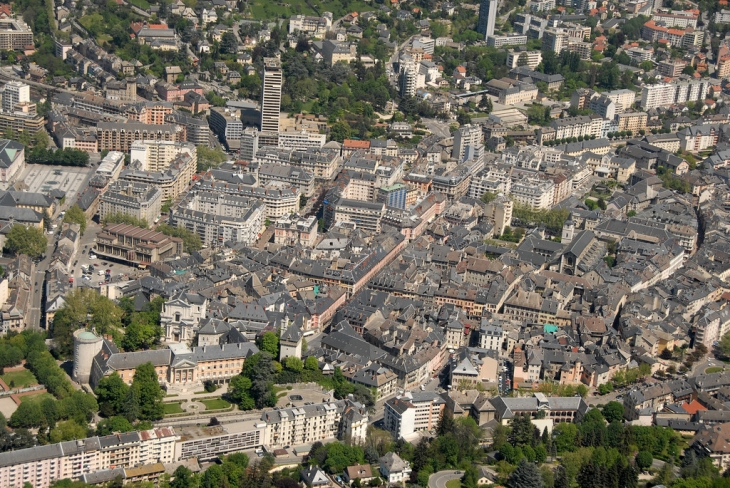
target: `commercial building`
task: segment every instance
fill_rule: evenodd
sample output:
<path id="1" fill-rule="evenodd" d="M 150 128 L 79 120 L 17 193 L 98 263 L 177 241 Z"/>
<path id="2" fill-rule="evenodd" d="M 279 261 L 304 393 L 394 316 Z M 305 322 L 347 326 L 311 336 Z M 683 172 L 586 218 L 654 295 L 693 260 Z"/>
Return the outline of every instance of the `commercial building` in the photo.
<path id="1" fill-rule="evenodd" d="M 353 223 L 358 228 L 374 233 L 379 233 L 381 230 L 380 224 L 385 211 L 385 204 L 381 202 L 371 202 L 341 198 L 336 204 L 334 210 L 334 222 Z"/>
<path id="2" fill-rule="evenodd" d="M 121 173 L 125 160 L 124 154 L 116 151 L 110 151 L 101 161 L 95 173 L 108 180 L 114 180 L 118 178 Z"/>
<path id="3" fill-rule="evenodd" d="M 230 149 L 238 149 L 240 146 L 240 141 L 243 130 L 243 123 L 241 120 L 241 115 L 240 110 L 220 107 L 211 107 L 209 122 L 211 130 L 216 134 L 221 142 L 225 144 Z"/>
<path id="4" fill-rule="evenodd" d="M 184 134 L 183 129 L 173 124 L 146 124 L 135 122 L 120 123 L 116 122 L 97 122 L 96 133 L 99 150 L 111 150 L 124 152 L 128 152 L 135 141 L 161 141 L 182 142 Z"/>
<path id="5" fill-rule="evenodd" d="M 10 18 L 0 19 L 0 49 L 5 51 L 16 50 L 24 51 L 27 46 L 34 46 L 33 33 L 27 24 L 21 20 Z"/>
<path id="6" fill-rule="evenodd" d="M 481 0 L 479 12 L 479 16 L 477 26 L 477 32 L 484 34 L 485 38 L 494 34 L 495 24 L 499 4 L 498 0 Z"/>
<path id="7" fill-rule="evenodd" d="M 87 474 L 116 467 L 130 468 L 158 463 L 172 463 L 175 458 L 175 444 L 180 438 L 170 426 L 145 431 L 125 433 L 99 437 L 93 437 L 0 453 L 0 485 L 9 488 L 18 488 L 30 484 L 36 488 L 46 488 L 61 479 L 76 479 Z"/>
<path id="8" fill-rule="evenodd" d="M 435 392 L 425 392 L 413 391 L 389 400 L 384 404 L 384 417 L 383 422 L 385 430 L 389 431 L 395 439 L 409 439 L 417 432 L 435 429 L 439 421 L 446 402 Z"/>
<path id="9" fill-rule="evenodd" d="M 118 214 L 127 215 L 139 220 L 144 220 L 149 224 L 155 222 L 160 215 L 162 202 L 162 192 L 159 188 L 142 183 L 124 182 L 113 182 L 100 197 L 99 213 L 100 221 L 111 215 Z"/>
<path id="10" fill-rule="evenodd" d="M 262 131 L 266 131 L 279 132 L 279 123 L 281 100 L 281 93 L 283 82 L 283 77 L 281 65 L 281 61 L 276 58 L 264 58 L 263 82 L 262 91 L 261 118 L 261 123 L 260 127 Z"/>
<path id="11" fill-rule="evenodd" d="M 407 186 L 401 183 L 397 183 L 393 185 L 377 188 L 376 201 L 384 203 L 388 207 L 405 209 L 407 196 Z"/>
<path id="12" fill-rule="evenodd" d="M 169 168 L 172 161 L 182 154 L 188 154 L 197 164 L 197 149 L 194 144 L 187 142 L 161 141 L 136 141 L 131 145 L 130 152 L 130 160 L 132 164 L 138 161 L 141 165 L 138 169 L 145 171 L 156 172 L 161 172 Z"/>
<path id="13" fill-rule="evenodd" d="M 266 423 L 264 445 L 268 449 L 272 449 L 285 446 L 305 445 L 329 439 L 346 439 L 354 445 L 365 444 L 368 421 L 367 409 L 359 403 L 349 400 L 339 400 L 268 411 L 262 414 L 261 421 Z"/>
<path id="14" fill-rule="evenodd" d="M 94 248 L 95 254 L 114 260 L 120 260 L 135 265 L 141 265 L 145 266 L 183 253 L 183 243 L 181 239 L 173 237 L 157 232 L 125 224 L 114 224 L 106 226 L 98 236 Z"/>

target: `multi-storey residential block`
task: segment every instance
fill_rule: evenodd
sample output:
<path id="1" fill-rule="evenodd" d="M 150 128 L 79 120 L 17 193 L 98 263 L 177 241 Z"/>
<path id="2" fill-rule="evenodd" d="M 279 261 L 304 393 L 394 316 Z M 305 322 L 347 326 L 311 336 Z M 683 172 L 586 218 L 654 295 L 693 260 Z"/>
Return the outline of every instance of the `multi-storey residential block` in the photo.
<path id="1" fill-rule="evenodd" d="M 213 107 L 210 112 L 210 117 L 209 121 L 211 130 L 217 135 L 220 141 L 224 143 L 230 148 L 238 148 L 239 143 L 243 129 L 243 124 L 241 120 L 241 115 L 239 110 L 233 109 Z M 278 117 L 277 119 L 277 131 L 278 129 Z"/>
<path id="2" fill-rule="evenodd" d="M 262 131 L 266 131 L 279 132 L 279 123 L 281 99 L 281 93 L 283 81 L 281 62 L 278 58 L 265 58 L 264 63 L 262 93 L 261 118 L 260 127 Z"/>
<path id="3" fill-rule="evenodd" d="M 542 62 L 542 55 L 541 51 L 519 51 L 509 50 L 507 56 L 506 65 L 511 68 L 515 68 L 519 66 L 527 66 L 532 69 L 536 68 Z"/>
<path id="4" fill-rule="evenodd" d="M 265 210 L 265 206 L 258 200 L 232 194 L 218 194 L 210 192 L 190 192 L 170 214 L 170 223 L 175 226 L 185 228 L 200 235 L 201 239 L 204 243 L 218 245 L 223 242 L 230 241 L 248 244 L 255 242 L 263 226 Z"/>
<path id="5" fill-rule="evenodd" d="M 438 423 L 446 403 L 436 392 L 413 391 L 389 400 L 384 404 L 384 428 L 390 432 L 395 439 L 410 438 L 415 432 L 426 431 L 434 429 Z"/>
<path id="6" fill-rule="evenodd" d="M 197 150 L 194 144 L 186 142 L 162 141 L 143 141 L 135 141 L 130 148 L 130 159 L 131 163 L 139 162 L 142 165 L 138 168 L 144 171 L 161 172 L 169 168 L 172 161 L 182 154 L 189 154 L 194 161 L 197 162 Z"/>
<path id="7" fill-rule="evenodd" d="M 170 115 L 166 115 L 164 119 L 165 123 L 173 123 L 179 125 L 185 129 L 185 141 L 196 145 L 203 145 L 208 146 L 210 143 L 210 127 L 205 119 L 196 118 L 180 112 L 176 112 Z"/>
<path id="8" fill-rule="evenodd" d="M 452 157 L 458 160 L 463 159 L 468 146 L 474 146 L 483 145 L 484 137 L 481 126 L 474 124 L 469 124 L 461 127 L 454 133 L 454 143 L 452 153 Z"/>
<path id="9" fill-rule="evenodd" d="M 23 51 L 28 46 L 34 46 L 33 33 L 27 24 L 21 20 L 10 18 L 0 19 L 0 50 L 10 51 L 15 50 Z"/>
<path id="10" fill-rule="evenodd" d="M 146 141 L 164 141 L 179 142 L 184 139 L 184 130 L 180 127 L 176 125 L 166 124 L 159 125 L 155 124 L 145 124 L 134 122 L 121 123 L 111 122 L 97 122 L 96 135 L 100 150 L 106 149 L 124 152 L 128 152 L 135 141 L 143 140 Z"/>
<path id="11" fill-rule="evenodd" d="M 680 75 L 686 66 L 685 62 L 681 60 L 664 60 L 659 62 L 657 68 L 661 75 L 665 77 L 674 78 Z"/>
<path id="12" fill-rule="evenodd" d="M 339 400 L 322 403 L 306 405 L 264 412 L 261 419 L 266 425 L 264 444 L 267 448 L 275 448 L 285 446 L 310 444 L 328 439 L 346 439 L 356 445 L 361 444 L 365 442 L 368 420 L 367 410 L 361 405 L 349 400 Z"/>
<path id="13" fill-rule="evenodd" d="M 162 192 L 159 188 L 140 183 L 126 182 L 113 182 L 100 197 L 99 215 L 101 221 L 112 214 L 124 214 L 152 224 L 160 215 L 162 200 Z"/>
<path id="14" fill-rule="evenodd" d="M 677 103 L 684 103 L 688 101 L 704 100 L 709 88 L 709 82 L 705 80 L 697 80 L 695 81 L 687 81 L 668 83 L 663 83 L 652 85 L 645 85 L 642 89 L 641 105 L 642 109 L 647 110 L 663 106 L 668 106 Z"/>
<path id="15" fill-rule="evenodd" d="M 297 188 L 288 188 L 276 189 L 256 187 L 248 185 L 239 184 L 231 184 L 206 180 L 201 181 L 196 181 L 194 189 L 197 191 L 205 191 L 229 195 L 230 194 L 237 195 L 243 197 L 254 198 L 265 204 L 265 218 L 273 221 L 280 217 L 294 213 L 299 210 L 299 202 L 301 194 Z"/>
<path id="16" fill-rule="evenodd" d="M 332 26 L 332 16 L 326 13 L 323 17 L 296 15 L 292 16 L 289 21 L 289 33 L 291 34 L 299 32 L 301 33 L 305 33 L 314 38 L 322 38 L 328 30 L 330 30 Z"/>
<path id="17" fill-rule="evenodd" d="M 307 171 L 301 168 L 288 165 L 264 162 L 259 164 L 255 171 L 260 185 L 264 186 L 271 182 L 279 182 L 284 183 L 288 186 L 298 188 L 302 195 L 308 197 L 312 195 L 314 191 L 314 183 L 315 179 L 313 175 Z"/>
<path id="18" fill-rule="evenodd" d="M 321 148 L 326 143 L 326 134 L 322 134 L 304 131 L 305 130 L 299 131 L 287 130 L 279 132 L 278 137 L 278 147 L 285 148 L 289 148 L 299 150 L 305 150 L 309 148 Z"/>
<path id="19" fill-rule="evenodd" d="M 535 209 L 547 209 L 551 208 L 554 202 L 554 182 L 534 179 L 524 179 L 519 181 L 513 181 L 510 190 L 510 195 L 513 201 L 530 206 Z"/>
<path id="20" fill-rule="evenodd" d="M 367 231 L 376 233 L 380 233 L 380 223 L 385 211 L 385 204 L 381 202 L 364 201 L 341 198 L 336 204 L 334 210 L 334 222 L 354 223 L 357 228 L 361 228 Z"/>
<path id="21" fill-rule="evenodd" d="M 197 170 L 197 166 L 196 157 L 186 152 L 184 152 L 173 158 L 167 165 L 167 168 L 161 171 L 147 171 L 140 168 L 133 163 L 120 173 L 119 178 L 123 181 L 142 183 L 159 188 L 162 192 L 162 198 L 163 202 L 170 201 L 175 199 L 184 192 L 192 180 L 193 176 Z"/>
<path id="22" fill-rule="evenodd" d="M 171 426 L 139 432 L 131 432 L 100 437 L 93 437 L 8 452 L 0 454 L 0 485 L 10 488 L 19 488 L 30 483 L 37 488 L 47 488 L 55 482 L 64 478 L 76 479 L 85 474 L 115 467 L 129 468 L 157 463 L 170 463 L 175 461 L 175 442 L 180 439 Z"/>
<path id="23" fill-rule="evenodd" d="M 506 35 L 493 35 L 487 36 L 487 46 L 499 48 L 504 46 L 519 45 L 527 45 L 527 36 L 518 34 L 510 34 Z"/>
<path id="24" fill-rule="evenodd" d="M 637 134 L 639 130 L 646 129 L 648 117 L 647 112 L 627 112 L 616 115 L 616 119 L 619 131 L 631 131 Z"/>
<path id="25" fill-rule="evenodd" d="M 674 27 L 685 28 L 689 27 L 696 28 L 699 15 L 699 10 L 676 11 L 670 10 L 658 10 L 652 16 L 652 20 L 667 27 Z"/>
<path id="26" fill-rule="evenodd" d="M 595 116 L 576 116 L 552 121 L 550 125 L 556 131 L 555 135 L 555 139 L 561 139 L 573 137 L 580 137 L 591 136 L 600 137 L 603 123 L 601 117 Z"/>

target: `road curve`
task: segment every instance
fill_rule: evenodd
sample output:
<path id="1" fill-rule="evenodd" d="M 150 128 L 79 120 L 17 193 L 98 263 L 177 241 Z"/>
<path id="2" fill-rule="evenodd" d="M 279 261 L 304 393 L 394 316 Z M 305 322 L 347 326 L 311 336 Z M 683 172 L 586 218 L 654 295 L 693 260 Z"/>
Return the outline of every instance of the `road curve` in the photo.
<path id="1" fill-rule="evenodd" d="M 453 470 L 448 470 L 446 471 L 440 471 L 431 475 L 429 478 L 428 484 L 429 488 L 446 488 L 446 483 L 451 480 L 459 479 L 464 475 L 460 474 L 456 474 L 457 471 Z"/>

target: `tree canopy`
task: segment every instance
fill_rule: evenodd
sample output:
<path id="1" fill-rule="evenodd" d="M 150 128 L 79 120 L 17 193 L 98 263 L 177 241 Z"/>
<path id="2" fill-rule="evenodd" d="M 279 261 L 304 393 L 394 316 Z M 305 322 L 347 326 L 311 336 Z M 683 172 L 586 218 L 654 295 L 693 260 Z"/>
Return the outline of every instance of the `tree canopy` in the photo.
<path id="1" fill-rule="evenodd" d="M 6 249 L 16 255 L 24 254 L 33 258 L 37 258 L 46 252 L 47 246 L 47 239 L 42 230 L 35 227 L 29 227 L 19 224 L 15 224 L 7 235 L 5 245 Z"/>

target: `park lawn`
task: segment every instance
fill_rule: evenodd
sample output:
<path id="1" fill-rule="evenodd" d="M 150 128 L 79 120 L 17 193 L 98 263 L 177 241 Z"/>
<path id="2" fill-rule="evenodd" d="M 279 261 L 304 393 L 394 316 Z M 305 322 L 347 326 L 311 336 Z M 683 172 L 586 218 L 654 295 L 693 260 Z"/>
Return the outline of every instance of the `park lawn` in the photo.
<path id="1" fill-rule="evenodd" d="M 221 398 L 215 398 L 211 399 L 202 399 L 199 401 L 206 406 L 206 410 L 216 410 L 228 408 L 231 404 L 227 401 Z"/>
<path id="2" fill-rule="evenodd" d="M 710 367 L 705 370 L 705 374 L 708 374 L 720 372 L 724 369 L 721 367 Z"/>
<path id="3" fill-rule="evenodd" d="M 17 371 L 8 372 L 2 375 L 2 379 L 9 387 L 11 382 L 15 385 L 10 388 L 22 388 L 24 387 L 38 384 L 38 381 L 30 370 L 23 370 Z"/>
<path id="4" fill-rule="evenodd" d="M 34 402 L 38 403 L 42 401 L 47 398 L 56 399 L 50 393 L 44 392 L 39 394 L 20 396 L 19 398 L 21 403 L 28 402 Z"/>
<path id="5" fill-rule="evenodd" d="M 453 479 L 446 482 L 446 488 L 461 488 L 461 480 L 459 479 Z"/>
<path id="6" fill-rule="evenodd" d="M 164 403 L 164 411 L 166 415 L 184 413 L 185 411 L 180 407 L 180 403 Z"/>

